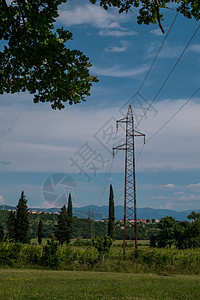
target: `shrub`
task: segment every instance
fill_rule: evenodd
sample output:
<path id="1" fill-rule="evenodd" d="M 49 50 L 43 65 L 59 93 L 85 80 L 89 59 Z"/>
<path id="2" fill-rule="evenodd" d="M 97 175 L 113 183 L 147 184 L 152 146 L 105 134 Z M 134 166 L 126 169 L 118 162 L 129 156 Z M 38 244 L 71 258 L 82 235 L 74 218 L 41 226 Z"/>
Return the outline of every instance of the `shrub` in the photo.
<path id="1" fill-rule="evenodd" d="M 52 240 L 47 240 L 47 244 L 44 248 L 44 252 L 41 259 L 43 265 L 54 269 L 58 268 L 60 264 L 61 260 L 61 256 L 59 250 L 59 242 L 57 241 L 53 238 L 50 239 Z"/>

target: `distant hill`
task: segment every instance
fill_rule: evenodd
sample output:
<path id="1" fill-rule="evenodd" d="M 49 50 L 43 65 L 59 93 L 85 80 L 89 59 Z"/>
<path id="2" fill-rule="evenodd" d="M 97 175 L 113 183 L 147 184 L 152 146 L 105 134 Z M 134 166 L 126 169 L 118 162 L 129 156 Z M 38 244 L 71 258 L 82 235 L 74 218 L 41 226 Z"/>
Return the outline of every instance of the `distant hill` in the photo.
<path id="1" fill-rule="evenodd" d="M 173 210 L 164 209 L 142 208 L 138 208 L 137 211 L 137 218 L 140 219 L 160 219 L 167 216 L 171 216 L 175 218 L 177 220 L 186 220 L 188 215 L 193 211 L 191 210 L 177 212 Z M 108 218 L 108 206 L 103 206 L 99 207 L 95 205 L 88 205 L 88 206 L 77 208 L 78 207 L 73 208 L 73 215 L 82 218 L 88 218 L 88 213 L 90 209 L 91 214 L 91 216 L 93 212 L 94 218 L 94 219 L 99 220 L 106 218 Z M 124 210 L 123 206 L 116 206 L 115 209 L 115 216 L 116 220 L 121 220 L 123 217 Z M 44 211 L 48 213 L 52 213 L 61 211 L 60 210 L 60 208 L 48 208 L 50 209 L 42 208 L 29 208 L 31 212 L 32 211 Z M 15 209 L 15 207 L 4 205 L 4 210 Z M 2 206 L 1 204 L 0 209 L 1 210 L 2 210 Z M 196 212 L 200 212 L 200 210 L 196 210 Z"/>
<path id="2" fill-rule="evenodd" d="M 16 207 L 11 206 L 7 205 L 0 205 L 0 210 L 2 210 L 4 206 L 4 210 L 12 210 L 16 208 Z"/>

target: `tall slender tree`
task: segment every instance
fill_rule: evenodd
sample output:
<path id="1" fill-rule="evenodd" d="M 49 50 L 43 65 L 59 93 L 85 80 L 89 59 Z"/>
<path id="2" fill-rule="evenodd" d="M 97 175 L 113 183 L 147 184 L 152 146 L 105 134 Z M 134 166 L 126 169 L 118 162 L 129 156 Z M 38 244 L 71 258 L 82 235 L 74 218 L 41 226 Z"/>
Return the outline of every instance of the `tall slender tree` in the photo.
<path id="1" fill-rule="evenodd" d="M 88 238 L 91 239 L 91 224 L 92 226 L 91 213 L 90 209 L 89 207 L 88 213 L 88 217 L 87 222 L 88 220 Z"/>
<path id="2" fill-rule="evenodd" d="M 67 214 L 68 232 L 67 230 L 67 245 L 70 241 L 73 233 L 73 218 L 72 203 L 71 193 L 69 193 L 68 201 Z"/>
<path id="3" fill-rule="evenodd" d="M 114 236 L 114 224 L 115 216 L 114 201 L 114 197 L 112 185 L 110 185 L 109 203 L 109 213 L 108 230 L 108 236 L 110 236 L 113 240 Z"/>
<path id="4" fill-rule="evenodd" d="M 68 241 L 68 222 L 66 206 L 64 205 L 61 209 L 60 214 L 58 216 L 58 222 L 55 228 L 55 236 L 60 243 L 61 244 Z"/>
<path id="5" fill-rule="evenodd" d="M 1 243 L 4 239 L 4 232 L 3 227 L 0 223 L 0 241 Z"/>
<path id="6" fill-rule="evenodd" d="M 8 236 L 9 240 L 14 241 L 16 236 L 16 215 L 14 211 L 9 211 L 8 215 L 7 224 L 7 228 Z"/>
<path id="7" fill-rule="evenodd" d="M 22 191 L 21 194 L 17 207 L 16 218 L 16 234 L 15 238 L 17 242 L 23 243 L 27 243 L 29 241 L 28 238 L 29 221 L 28 214 L 29 216 L 29 212 L 27 204 L 26 196 L 24 195 L 24 191 Z"/>
<path id="8" fill-rule="evenodd" d="M 43 223 L 41 219 L 40 220 L 38 226 L 38 230 L 37 234 L 38 236 L 38 242 L 41 246 L 43 235 Z"/>

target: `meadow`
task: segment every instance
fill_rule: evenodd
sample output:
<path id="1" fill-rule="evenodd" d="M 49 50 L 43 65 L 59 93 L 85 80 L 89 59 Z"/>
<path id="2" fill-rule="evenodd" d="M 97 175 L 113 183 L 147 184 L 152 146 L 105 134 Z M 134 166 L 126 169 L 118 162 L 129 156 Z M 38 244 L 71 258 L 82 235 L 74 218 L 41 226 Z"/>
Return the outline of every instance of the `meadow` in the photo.
<path id="1" fill-rule="evenodd" d="M 139 242 L 138 250 L 134 249 L 133 242 L 128 242 L 126 249 L 126 258 L 123 257 L 122 245 L 122 241 L 115 241 L 112 246 L 109 252 L 105 254 L 105 259 L 103 263 L 100 259 L 100 255 L 95 247 L 93 247 L 90 240 L 74 240 L 68 245 L 60 246 L 54 239 L 49 245 L 45 239 L 43 245 L 33 244 L 21 244 L 4 242 L 0 243 L 0 299 L 6 300 L 41 299 L 135 299 L 179 299 L 183 300 L 190 299 L 200 299 L 200 262 L 199 249 L 191 249 L 179 250 L 175 248 L 150 248 L 147 241 Z"/>
<path id="2" fill-rule="evenodd" d="M 123 254 L 122 243 L 114 242 L 109 252 L 105 254 L 104 263 L 102 263 L 101 255 L 89 240 L 75 240 L 69 245 L 60 246 L 57 241 L 52 241 L 49 245 L 45 243 L 44 245 L 30 244 L 21 244 L 4 242 L 0 243 L 0 264 L 1 268 L 6 268 L 8 267 L 22 269 L 48 269 L 74 271 L 92 271 L 109 272 L 150 274 L 165 275 L 177 275 L 181 274 L 188 275 L 200 275 L 200 261 L 199 248 L 193 249 L 187 249 L 179 250 L 175 248 L 152 248 L 144 244 L 139 246 L 137 250 L 134 249 L 133 243 L 127 243 L 125 260 Z"/>
<path id="3" fill-rule="evenodd" d="M 62 271 L 42 270 L 32 270 L 0 269 L 0 299 L 21 300 L 26 299 L 47 299 L 51 300 L 56 299 L 138 299 L 174 299 L 187 300 L 200 299 L 200 276 L 184 276 L 180 275 L 170 276 L 161 276 L 150 274 L 140 274 L 101 272 Z"/>

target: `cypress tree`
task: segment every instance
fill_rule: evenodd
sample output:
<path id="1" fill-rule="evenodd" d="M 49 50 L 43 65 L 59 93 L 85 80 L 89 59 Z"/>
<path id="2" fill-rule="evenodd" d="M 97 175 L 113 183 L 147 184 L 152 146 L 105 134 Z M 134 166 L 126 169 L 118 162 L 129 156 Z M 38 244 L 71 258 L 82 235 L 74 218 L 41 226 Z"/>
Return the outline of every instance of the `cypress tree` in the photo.
<path id="1" fill-rule="evenodd" d="M 37 231 L 38 238 L 38 242 L 41 246 L 43 234 L 43 223 L 41 219 L 40 220 L 38 226 L 38 233 Z"/>
<path id="2" fill-rule="evenodd" d="M 7 226 L 8 238 L 12 241 L 14 241 L 16 236 L 16 216 L 14 211 L 9 211 L 8 216 L 7 222 Z"/>
<path id="3" fill-rule="evenodd" d="M 58 222 L 55 228 L 55 236 L 61 245 L 62 244 L 68 241 L 67 237 L 68 235 L 68 222 L 66 206 L 64 205 L 61 209 L 60 214 L 58 216 Z"/>
<path id="4" fill-rule="evenodd" d="M 114 222 L 115 218 L 114 201 L 114 197 L 112 185 L 110 185 L 109 203 L 109 213 L 108 230 L 108 236 L 112 238 L 113 240 L 114 236 Z"/>
<path id="5" fill-rule="evenodd" d="M 15 238 L 17 242 L 24 243 L 28 243 L 28 235 L 29 223 L 28 214 L 29 214 L 28 210 L 27 201 L 25 198 L 24 191 L 22 191 L 21 196 L 18 203 L 17 207 L 16 218 L 16 236 Z"/>
<path id="6" fill-rule="evenodd" d="M 89 207 L 88 216 L 88 220 L 87 218 L 88 224 L 88 238 L 91 239 L 91 224 L 92 226 L 91 217 L 91 212 Z"/>
<path id="7" fill-rule="evenodd" d="M 0 223 L 0 241 L 1 243 L 4 239 L 4 232 L 3 227 Z"/>
<path id="8" fill-rule="evenodd" d="M 68 232 L 67 230 L 67 245 L 70 241 L 72 236 L 73 230 L 73 219 L 72 204 L 71 193 L 69 193 L 68 201 L 67 214 Z"/>

